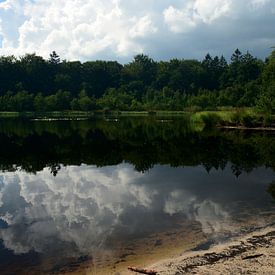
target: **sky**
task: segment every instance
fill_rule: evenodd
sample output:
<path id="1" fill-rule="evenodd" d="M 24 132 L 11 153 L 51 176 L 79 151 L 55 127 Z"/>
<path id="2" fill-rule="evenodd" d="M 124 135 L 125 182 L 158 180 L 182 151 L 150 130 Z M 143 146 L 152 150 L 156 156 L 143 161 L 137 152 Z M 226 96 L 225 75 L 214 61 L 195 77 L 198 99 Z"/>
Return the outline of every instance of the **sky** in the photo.
<path id="1" fill-rule="evenodd" d="M 167 60 L 172 58 L 201 59 L 208 53 L 212 55 L 219 55 L 223 54 L 228 58 L 237 47 L 244 52 L 248 50 L 254 55 L 260 58 L 265 58 L 271 53 L 271 47 L 275 45 L 275 0 L 146 0 L 8 0 L 0 0 L 0 55 L 14 55 L 19 56 L 28 53 L 35 53 L 47 58 L 54 49 L 62 59 L 83 61 L 99 59 L 126 62 L 130 61 L 134 55 L 141 53 L 147 54 L 156 60 Z"/>

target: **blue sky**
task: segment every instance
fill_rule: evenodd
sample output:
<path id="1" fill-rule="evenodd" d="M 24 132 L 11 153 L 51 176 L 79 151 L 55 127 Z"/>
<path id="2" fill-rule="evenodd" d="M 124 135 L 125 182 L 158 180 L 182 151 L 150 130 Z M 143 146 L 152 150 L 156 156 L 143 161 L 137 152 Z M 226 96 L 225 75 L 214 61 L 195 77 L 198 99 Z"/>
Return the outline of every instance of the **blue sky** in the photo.
<path id="1" fill-rule="evenodd" d="M 243 51 L 249 50 L 252 54 L 262 58 L 266 57 L 275 43 L 275 0 L 186 0 L 82 0 L 0 0 L 0 55 L 6 55 L 10 54 L 19 55 L 35 52 L 40 55 L 47 57 L 51 51 L 55 50 L 62 58 L 71 60 L 108 59 L 114 59 L 127 63 L 136 53 L 145 53 L 157 60 L 175 58 L 203 58 L 206 53 L 230 56 L 234 49 L 238 47 Z"/>

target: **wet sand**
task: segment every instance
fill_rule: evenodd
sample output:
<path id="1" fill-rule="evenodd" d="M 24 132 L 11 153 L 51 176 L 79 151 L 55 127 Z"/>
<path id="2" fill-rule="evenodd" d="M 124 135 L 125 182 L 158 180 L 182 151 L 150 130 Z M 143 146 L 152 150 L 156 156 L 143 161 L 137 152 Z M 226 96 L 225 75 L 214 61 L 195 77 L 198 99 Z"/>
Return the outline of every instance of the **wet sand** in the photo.
<path id="1" fill-rule="evenodd" d="M 135 274 L 128 270 L 128 266 L 141 266 L 153 264 L 160 259 L 164 259 L 168 257 L 175 257 L 179 255 L 184 251 L 192 249 L 203 243 L 207 242 L 207 236 L 200 230 L 200 224 L 195 223 L 191 227 L 183 226 L 178 229 L 176 229 L 166 232 L 160 232 L 138 240 L 120 243 L 118 242 L 113 244 L 117 248 L 115 253 L 112 251 L 102 251 L 97 253 L 93 253 L 93 258 L 89 261 L 76 265 L 66 265 L 55 274 L 82 275 L 109 275 L 113 274 L 120 275 Z"/>
<path id="2" fill-rule="evenodd" d="M 26 268 L 19 266 L 8 266 L 3 274 L 23 274 L 30 275 L 34 274 L 87 275 L 131 275 L 139 274 L 128 270 L 128 266 L 151 269 L 156 270 L 159 275 L 165 274 L 169 275 L 174 274 L 275 274 L 275 252 L 274 248 L 275 240 L 275 212 L 273 208 L 268 210 L 253 210 L 254 215 L 250 215 L 252 210 L 242 207 L 238 215 L 233 219 L 219 221 L 219 227 L 202 227 L 201 223 L 194 221 L 188 221 L 183 217 L 177 217 L 176 227 L 159 231 L 147 236 L 134 236 L 122 239 L 113 238 L 108 240 L 108 244 L 112 249 L 104 249 L 94 250 L 91 256 L 84 256 L 77 258 L 69 258 L 62 261 L 57 256 L 55 259 L 47 258 L 38 266 L 30 266 Z"/>
<path id="3" fill-rule="evenodd" d="M 188 252 L 176 258 L 160 261 L 146 268 L 157 270 L 157 274 L 163 275 L 182 274 L 254 274 L 266 274 L 270 275 L 275 274 L 275 227 L 270 227 L 260 231 L 254 232 L 221 245 L 217 245 L 205 251 L 195 252 Z"/>
<path id="4" fill-rule="evenodd" d="M 139 268 L 143 268 L 156 270 L 158 275 L 199 274 L 266 274 L 270 275 L 275 274 L 275 226 L 272 225 L 263 229 L 255 229 L 254 231 L 233 237 L 224 243 L 208 247 L 202 246 L 204 250 L 199 250 L 203 243 L 207 245 L 207 240 L 202 234 L 193 235 L 193 239 L 185 239 L 186 243 L 185 247 L 182 246 L 182 231 L 172 233 L 168 233 L 164 236 L 154 236 L 161 239 L 164 245 L 158 245 L 151 243 L 154 238 L 146 240 L 148 242 L 142 245 L 137 243 L 114 263 L 113 259 L 108 263 L 105 258 L 101 265 L 94 257 L 94 260 L 78 266 L 66 266 L 63 270 L 59 270 L 58 274 L 88 275 L 95 274 L 134 275 L 139 273 L 133 272 L 128 270 L 128 266 L 134 266 Z M 148 251 L 151 246 L 153 251 Z M 97 256 L 102 259 L 102 254 Z"/>

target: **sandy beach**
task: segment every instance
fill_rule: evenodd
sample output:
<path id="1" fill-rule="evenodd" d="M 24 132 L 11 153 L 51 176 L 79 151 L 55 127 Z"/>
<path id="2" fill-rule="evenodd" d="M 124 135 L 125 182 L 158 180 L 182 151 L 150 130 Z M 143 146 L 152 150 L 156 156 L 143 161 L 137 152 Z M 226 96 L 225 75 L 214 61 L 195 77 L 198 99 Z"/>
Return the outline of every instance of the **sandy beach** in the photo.
<path id="1" fill-rule="evenodd" d="M 275 274 L 275 227 L 271 227 L 251 233 L 247 235 L 228 242 L 221 245 L 217 245 L 205 251 L 191 252 L 187 252 L 178 257 L 161 261 L 147 267 L 149 269 L 156 270 L 158 274 L 164 275 L 189 274 L 269 274 Z"/>
<path id="2" fill-rule="evenodd" d="M 142 273 L 129 271 L 127 263 L 132 267 L 149 271 L 155 271 L 157 275 L 168 275 L 191 274 L 207 275 L 218 274 L 263 274 L 270 275 L 275 274 L 275 226 L 270 226 L 263 229 L 259 229 L 252 232 L 234 237 L 223 243 L 214 245 L 208 249 L 195 251 L 187 251 L 173 255 L 173 257 L 167 256 L 166 259 L 162 253 L 161 261 L 155 258 L 155 260 L 143 258 L 132 262 L 122 263 L 115 269 L 107 268 L 95 270 L 88 262 L 84 265 L 80 265 L 79 267 L 72 270 L 66 268 L 62 271 L 54 274 L 81 275 L 92 275 L 96 274 L 117 275 L 137 275 Z"/>

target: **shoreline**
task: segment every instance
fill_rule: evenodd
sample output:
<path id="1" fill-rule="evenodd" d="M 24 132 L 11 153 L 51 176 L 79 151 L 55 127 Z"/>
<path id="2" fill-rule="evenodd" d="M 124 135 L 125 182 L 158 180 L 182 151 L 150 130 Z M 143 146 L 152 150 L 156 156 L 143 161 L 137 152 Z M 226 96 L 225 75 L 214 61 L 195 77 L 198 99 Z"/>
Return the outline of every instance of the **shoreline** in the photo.
<path id="1" fill-rule="evenodd" d="M 168 259 L 161 260 L 145 268 L 149 270 L 155 270 L 159 275 L 186 274 L 246 274 L 250 273 L 255 274 L 274 274 L 275 266 L 275 225 L 264 229 L 258 230 L 240 237 L 234 238 L 224 243 L 213 246 L 206 250 L 185 252 L 177 257 Z M 128 274 L 138 274 L 132 272 Z"/>
<path id="2" fill-rule="evenodd" d="M 268 126 L 264 125 L 262 121 L 259 121 L 254 125 L 249 126 L 239 122 L 232 123 L 230 116 L 236 113 L 236 110 L 232 110 L 224 111 L 220 110 L 214 111 L 201 111 L 197 112 L 185 111 L 116 111 L 104 111 L 63 111 L 41 112 L 0 112 L 0 120 L 11 119 L 24 119 L 32 121 L 41 121 L 45 122 L 56 121 L 80 121 L 92 119 L 105 119 L 109 121 L 119 121 L 119 119 L 132 118 L 155 118 L 163 122 L 169 122 L 175 119 L 184 118 L 192 124 L 195 125 L 200 125 L 204 128 L 215 128 L 225 130 L 254 131 L 259 132 L 275 132 L 275 116 L 273 116 L 271 124 Z M 220 124 L 220 119 L 224 123 Z M 245 110 L 243 114 L 249 111 Z M 257 119 L 260 119 L 259 114 Z"/>
<path id="3" fill-rule="evenodd" d="M 254 131 L 275 131 L 275 128 L 273 127 L 252 127 L 236 126 L 221 126 L 216 128 L 220 129 L 233 130 L 237 130 Z"/>
<path id="4" fill-rule="evenodd" d="M 264 274 L 269 275 L 274 274 L 275 266 L 275 224 L 273 223 L 262 227 L 258 227 L 248 231 L 231 236 L 222 242 L 203 247 L 191 245 L 179 248 L 166 247 L 166 253 L 155 254 L 153 257 L 149 257 L 148 251 L 144 250 L 144 254 L 136 258 L 130 255 L 128 259 L 123 258 L 121 262 L 115 268 L 111 266 L 94 266 L 94 262 L 89 261 L 81 263 L 75 263 L 75 266 L 65 264 L 64 268 L 51 274 L 70 275 L 127 275 L 136 275 L 143 274 L 132 270 L 149 271 L 144 274 L 167 275 L 192 274 L 204 275 L 221 274 L 225 275 L 238 274 Z"/>
<path id="5" fill-rule="evenodd" d="M 192 113 L 193 112 L 185 111 L 140 111 L 106 111 L 102 110 L 92 111 L 73 111 L 67 110 L 69 111 L 49 111 L 41 112 L 31 111 L 21 112 L 13 111 L 15 112 L 9 111 L 0 111 L 0 118 L 28 118 L 32 119 L 63 118 L 84 118 L 111 116 L 115 116 L 122 117 L 127 116 L 131 117 L 156 116 L 184 116 Z"/>

